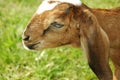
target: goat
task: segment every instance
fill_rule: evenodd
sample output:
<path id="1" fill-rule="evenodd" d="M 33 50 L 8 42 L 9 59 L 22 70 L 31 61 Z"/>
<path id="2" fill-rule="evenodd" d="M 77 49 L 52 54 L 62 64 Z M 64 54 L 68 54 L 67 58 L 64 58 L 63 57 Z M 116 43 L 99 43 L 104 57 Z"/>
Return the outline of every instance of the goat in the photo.
<path id="1" fill-rule="evenodd" d="M 87 55 L 88 63 L 93 72 L 96 74 L 99 80 L 120 80 L 120 8 L 110 9 L 93 9 L 88 7 L 80 1 L 78 0 L 44 0 L 29 23 L 26 28 L 23 34 L 23 42 L 24 46 L 28 49 L 35 50 L 40 50 L 44 49 L 49 48 L 66 45 L 71 45 L 75 47 L 79 47 L 81 46 Z M 115 70 L 114 77 L 109 65 L 109 59 L 111 58 L 114 64 L 115 68 Z"/>

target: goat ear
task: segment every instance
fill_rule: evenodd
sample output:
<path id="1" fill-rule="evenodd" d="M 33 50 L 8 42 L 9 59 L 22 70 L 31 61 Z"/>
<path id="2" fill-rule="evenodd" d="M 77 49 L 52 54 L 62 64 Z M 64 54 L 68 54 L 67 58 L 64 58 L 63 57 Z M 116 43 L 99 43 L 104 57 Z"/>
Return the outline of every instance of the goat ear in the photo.
<path id="1" fill-rule="evenodd" d="M 64 14 L 68 14 L 73 10 L 73 6 L 71 6 L 67 8 L 64 12 Z"/>

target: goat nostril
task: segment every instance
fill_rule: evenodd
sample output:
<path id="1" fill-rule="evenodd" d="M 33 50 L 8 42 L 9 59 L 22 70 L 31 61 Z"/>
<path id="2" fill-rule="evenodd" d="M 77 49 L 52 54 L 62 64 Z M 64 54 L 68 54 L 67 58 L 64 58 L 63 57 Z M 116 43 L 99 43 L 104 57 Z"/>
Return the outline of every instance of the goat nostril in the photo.
<path id="1" fill-rule="evenodd" d="M 31 36 L 27 36 L 23 37 L 23 39 L 24 41 L 28 41 L 30 37 Z"/>

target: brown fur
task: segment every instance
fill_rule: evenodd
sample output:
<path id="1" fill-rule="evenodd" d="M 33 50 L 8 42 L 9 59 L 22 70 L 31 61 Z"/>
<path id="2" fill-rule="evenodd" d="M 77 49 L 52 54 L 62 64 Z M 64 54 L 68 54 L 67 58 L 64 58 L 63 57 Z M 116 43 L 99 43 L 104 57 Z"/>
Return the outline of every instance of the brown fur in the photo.
<path id="1" fill-rule="evenodd" d="M 23 36 L 24 42 L 24 44 L 29 48 L 34 50 L 38 50 L 48 48 L 55 47 L 63 45 L 72 45 L 78 47 L 81 45 L 83 48 L 83 49 L 87 55 L 88 63 L 90 67 L 100 80 L 113 80 L 112 73 L 112 72 L 109 65 L 109 58 L 111 58 L 115 66 L 115 67 L 114 80 L 116 80 L 115 79 L 120 80 L 120 34 L 120 8 L 112 9 L 92 9 L 87 7 L 86 5 L 82 4 L 83 5 L 79 7 L 71 4 L 66 3 L 62 3 L 62 4 L 57 5 L 53 10 L 47 11 L 39 15 L 34 15 L 32 19 L 26 29 L 24 33 L 24 38 Z M 61 28 L 56 28 L 50 24 L 54 22 L 65 25 Z"/>

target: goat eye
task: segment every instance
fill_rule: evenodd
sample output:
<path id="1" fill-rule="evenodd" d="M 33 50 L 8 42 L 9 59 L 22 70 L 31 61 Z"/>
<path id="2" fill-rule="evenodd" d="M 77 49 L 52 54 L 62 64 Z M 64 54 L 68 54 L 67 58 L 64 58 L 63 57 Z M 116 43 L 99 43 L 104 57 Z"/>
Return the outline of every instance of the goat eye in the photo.
<path id="1" fill-rule="evenodd" d="M 54 23 L 51 23 L 51 26 L 58 28 L 60 28 L 64 26 L 63 24 L 60 24 L 56 22 L 52 22 Z"/>

